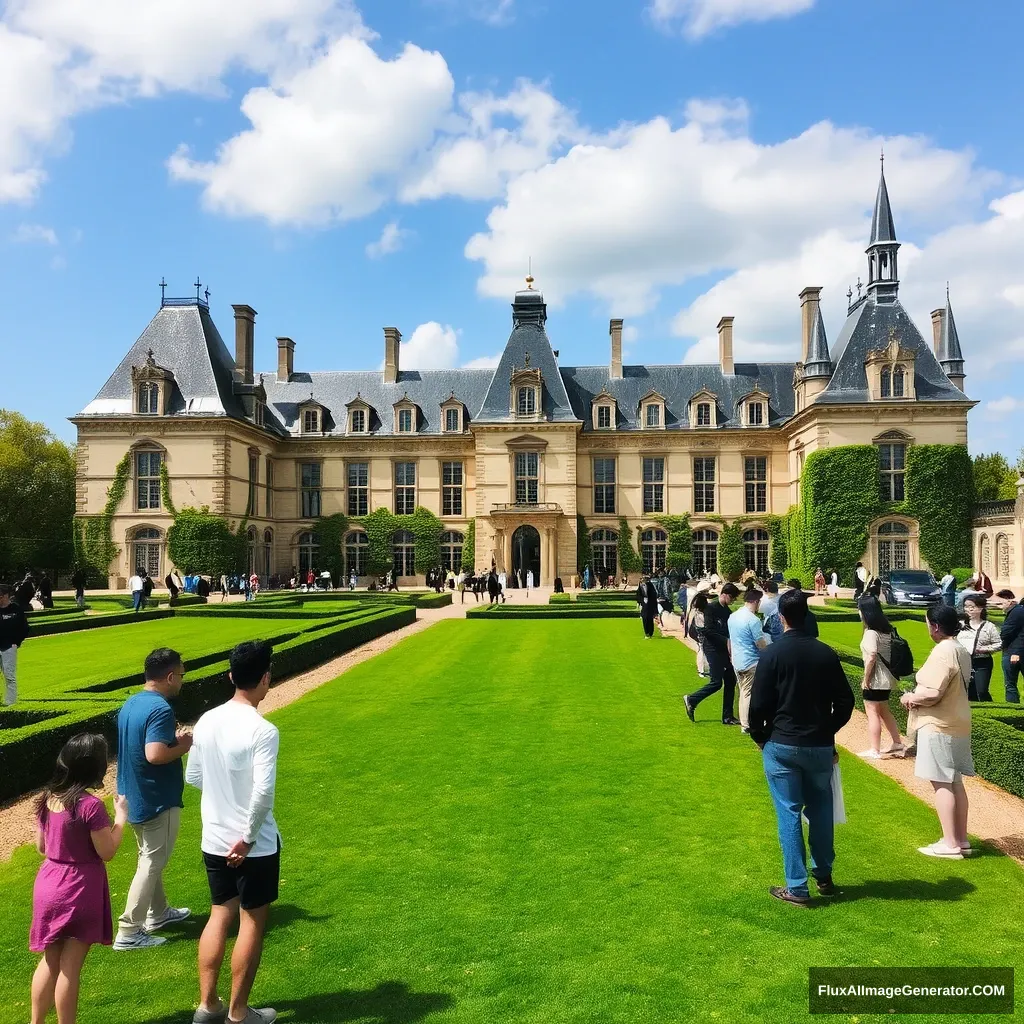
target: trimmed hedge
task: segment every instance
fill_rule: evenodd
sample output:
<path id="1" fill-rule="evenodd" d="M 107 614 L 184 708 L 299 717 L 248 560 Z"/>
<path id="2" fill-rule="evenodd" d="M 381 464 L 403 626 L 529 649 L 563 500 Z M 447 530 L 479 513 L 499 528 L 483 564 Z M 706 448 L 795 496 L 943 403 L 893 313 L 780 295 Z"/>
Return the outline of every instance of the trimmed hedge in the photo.
<path id="1" fill-rule="evenodd" d="M 30 622 L 30 631 L 29 638 L 48 636 L 109 626 L 124 625 L 137 622 L 144 622 L 173 617 L 177 611 L 173 609 L 157 609 L 138 613 L 130 612 L 116 612 L 99 614 L 90 616 L 60 617 L 55 620 L 36 623 Z"/>
<path id="2" fill-rule="evenodd" d="M 541 605 L 537 606 L 511 605 L 482 606 L 468 610 L 465 618 L 480 619 L 551 619 L 639 618 L 636 609 L 589 607 L 581 606 L 579 601 L 563 605 Z"/>

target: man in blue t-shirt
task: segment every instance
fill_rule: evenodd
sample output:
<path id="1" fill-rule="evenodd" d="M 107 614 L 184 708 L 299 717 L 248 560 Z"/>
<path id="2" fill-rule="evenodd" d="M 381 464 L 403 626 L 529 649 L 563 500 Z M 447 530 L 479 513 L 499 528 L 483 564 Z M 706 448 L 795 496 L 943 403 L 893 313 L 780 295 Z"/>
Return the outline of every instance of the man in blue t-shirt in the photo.
<path id="1" fill-rule="evenodd" d="M 165 896 L 162 876 L 177 838 L 183 801 L 184 780 L 181 759 L 192 746 L 191 733 L 177 728 L 174 712 L 168 700 L 180 693 L 185 671 L 180 654 L 164 647 L 153 651 L 145 660 L 145 688 L 128 699 L 118 714 L 118 755 L 117 792 L 128 799 L 130 825 L 135 833 L 139 852 L 137 871 L 129 889 L 125 911 L 119 920 L 118 934 L 112 947 L 116 950 L 141 949 L 163 944 L 167 940 L 152 933 L 166 926 L 187 919 L 190 909 L 170 907 Z"/>

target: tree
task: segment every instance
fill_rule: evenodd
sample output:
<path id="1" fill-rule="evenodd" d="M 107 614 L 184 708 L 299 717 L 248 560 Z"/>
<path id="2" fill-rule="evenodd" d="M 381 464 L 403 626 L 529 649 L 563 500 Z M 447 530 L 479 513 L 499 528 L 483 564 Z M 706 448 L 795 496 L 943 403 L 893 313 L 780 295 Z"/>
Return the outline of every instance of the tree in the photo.
<path id="1" fill-rule="evenodd" d="M 43 570 L 56 575 L 70 568 L 74 557 L 72 523 L 75 511 L 75 458 L 72 448 L 54 436 L 43 424 L 31 421 L 17 412 L 0 409 L 0 578 L 12 578 L 28 569 Z"/>
<path id="2" fill-rule="evenodd" d="M 1015 498 L 1017 493 L 1016 482 L 1019 472 L 1018 467 L 1011 466 L 1005 456 L 1000 453 L 976 455 L 972 461 L 976 500 L 983 501 L 1009 500 Z"/>

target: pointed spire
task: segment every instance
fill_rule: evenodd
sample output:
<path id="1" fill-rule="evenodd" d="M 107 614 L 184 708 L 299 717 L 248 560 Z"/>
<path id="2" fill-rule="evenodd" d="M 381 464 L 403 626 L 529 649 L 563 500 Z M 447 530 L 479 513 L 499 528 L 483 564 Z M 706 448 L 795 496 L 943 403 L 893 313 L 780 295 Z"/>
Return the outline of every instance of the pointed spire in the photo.
<path id="1" fill-rule="evenodd" d="M 939 362 L 948 377 L 952 378 L 957 377 L 964 378 L 964 361 L 961 347 L 949 297 L 949 291 L 947 282 L 947 300 L 942 325 L 937 355 Z"/>
<path id="2" fill-rule="evenodd" d="M 820 377 L 831 378 L 833 370 L 822 312 L 819 304 L 817 314 L 812 326 L 806 361 L 804 365 L 803 378 L 816 378 Z"/>
<path id="3" fill-rule="evenodd" d="M 882 168 L 873 212 L 870 245 L 896 241 L 896 233 L 884 173 L 884 151 L 881 158 Z"/>

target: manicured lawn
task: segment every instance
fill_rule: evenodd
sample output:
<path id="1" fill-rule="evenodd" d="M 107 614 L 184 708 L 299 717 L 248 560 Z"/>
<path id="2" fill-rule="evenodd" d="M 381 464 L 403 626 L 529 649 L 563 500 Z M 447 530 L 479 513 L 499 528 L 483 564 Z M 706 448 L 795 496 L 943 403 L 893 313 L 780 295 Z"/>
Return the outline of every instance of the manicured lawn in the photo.
<path id="1" fill-rule="evenodd" d="M 169 646 L 181 652 L 188 667 L 188 660 L 228 648 L 243 640 L 296 632 L 320 620 L 252 620 L 218 617 L 197 617 L 167 618 L 51 636 L 29 637 L 19 653 L 18 670 L 19 695 L 24 698 L 44 698 L 58 695 L 68 690 L 142 671 L 145 656 L 156 647 Z"/>
<path id="2" fill-rule="evenodd" d="M 988 853 L 960 863 L 929 861 L 914 848 L 938 837 L 934 813 L 873 768 L 848 757 L 842 762 L 850 824 L 838 828 L 836 876 L 846 896 L 808 912 L 772 901 L 765 890 L 782 879 L 774 819 L 756 748 L 736 730 L 720 726 L 712 697 L 694 726 L 683 715 L 678 695 L 696 685 L 693 657 L 677 640 L 643 641 L 636 621 L 442 622 L 273 715 L 282 737 L 276 813 L 284 835 L 282 891 L 253 999 L 299 1024 L 407 1024 L 425 1019 L 463 1024 L 548 1024 L 807 1021 L 807 967 L 811 965 L 1009 965 L 1018 958 L 1024 875 L 1013 861 Z M 189 1020 L 196 993 L 195 942 L 202 921 L 193 921 L 161 949 L 126 955 L 95 949 L 85 969 L 80 1024 L 179 1024 Z M 0 872 L 4 900 L 0 910 L 0 1004 L 11 1021 L 27 1019 L 28 984 L 35 959 L 25 950 L 36 854 L 25 847 Z M 190 793 L 167 885 L 171 899 L 205 913 L 209 900 L 198 850 L 198 801 Z M 119 914 L 136 857 L 127 847 L 111 866 L 114 911 Z M 949 1024 L 967 1017 L 920 1016 L 917 1021 Z"/>

